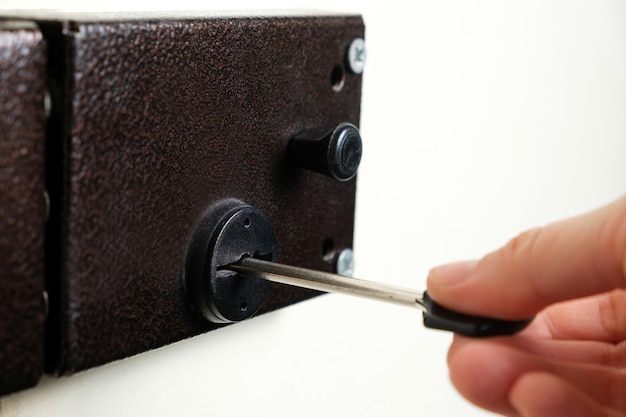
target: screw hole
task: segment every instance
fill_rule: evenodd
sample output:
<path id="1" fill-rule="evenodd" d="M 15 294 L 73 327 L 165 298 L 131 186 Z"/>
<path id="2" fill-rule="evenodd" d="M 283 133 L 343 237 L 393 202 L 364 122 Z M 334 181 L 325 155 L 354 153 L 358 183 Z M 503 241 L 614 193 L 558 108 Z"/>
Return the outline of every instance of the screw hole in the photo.
<path id="1" fill-rule="evenodd" d="M 245 228 L 249 228 L 250 226 L 250 220 L 247 216 L 244 221 L 244 226 Z"/>
<path id="2" fill-rule="evenodd" d="M 334 242 L 332 238 L 328 238 L 324 240 L 322 247 L 322 255 L 324 259 L 329 260 L 332 258 L 334 246 Z"/>
<path id="3" fill-rule="evenodd" d="M 331 86 L 334 91 L 337 92 L 341 91 L 343 89 L 345 81 L 344 70 L 340 65 L 336 65 L 331 72 Z"/>
<path id="4" fill-rule="evenodd" d="M 240 308 L 241 312 L 246 312 L 248 308 L 247 303 L 246 301 L 242 301 L 240 305 Z"/>

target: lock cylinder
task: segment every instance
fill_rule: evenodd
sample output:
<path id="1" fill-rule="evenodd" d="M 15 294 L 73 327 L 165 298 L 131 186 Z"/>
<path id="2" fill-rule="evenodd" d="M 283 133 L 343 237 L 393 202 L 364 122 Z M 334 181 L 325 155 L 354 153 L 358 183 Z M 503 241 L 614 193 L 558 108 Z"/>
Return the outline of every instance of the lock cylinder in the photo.
<path id="1" fill-rule="evenodd" d="M 268 218 L 259 210 L 236 199 L 226 199 L 209 208 L 203 216 L 194 233 L 187 252 L 185 270 L 185 289 L 193 309 L 203 317 L 213 323 L 229 323 L 245 320 L 256 313 L 271 290 L 273 284 L 261 278 L 245 277 L 234 271 L 219 269 L 247 257 L 251 257 L 271 261 L 276 261 L 276 240 L 273 228 Z"/>

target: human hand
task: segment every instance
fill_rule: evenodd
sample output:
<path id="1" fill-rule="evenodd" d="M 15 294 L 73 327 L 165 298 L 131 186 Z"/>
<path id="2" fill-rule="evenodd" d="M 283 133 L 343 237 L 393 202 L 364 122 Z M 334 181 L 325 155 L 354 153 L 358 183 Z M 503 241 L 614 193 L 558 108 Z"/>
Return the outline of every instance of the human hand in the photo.
<path id="1" fill-rule="evenodd" d="M 516 336 L 473 340 L 456 335 L 448 355 L 451 381 L 460 393 L 476 405 L 500 414 L 527 417 L 626 416 L 626 289 L 626 259 L 626 196 L 614 203 L 590 213 L 523 233 L 503 247 L 480 260 L 446 265 L 432 269 L 428 279 L 428 293 L 436 302 L 459 312 L 516 321 L 538 314 L 532 324 Z"/>

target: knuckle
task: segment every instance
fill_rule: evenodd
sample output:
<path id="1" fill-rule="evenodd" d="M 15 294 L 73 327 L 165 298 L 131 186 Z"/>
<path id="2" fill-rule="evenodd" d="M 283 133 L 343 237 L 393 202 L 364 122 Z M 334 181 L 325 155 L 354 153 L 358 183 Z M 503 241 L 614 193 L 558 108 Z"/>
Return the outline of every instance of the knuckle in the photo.
<path id="1" fill-rule="evenodd" d="M 626 368 L 626 341 L 622 341 L 608 350 L 608 352 L 604 358 L 602 364 L 605 365 L 623 369 Z"/>
<path id="2" fill-rule="evenodd" d="M 605 297 L 604 296 L 598 304 L 601 329 L 612 343 L 618 343 L 624 339 L 624 331 L 626 328 L 626 306 L 623 301 L 626 295 L 625 290 L 614 290 Z"/>
<path id="3" fill-rule="evenodd" d="M 509 256 L 509 260 L 514 266 L 519 267 L 531 264 L 534 257 L 535 249 L 542 233 L 543 229 L 539 228 L 531 229 L 520 234 L 509 242 L 505 247 L 504 253 Z"/>
<path id="4" fill-rule="evenodd" d="M 544 228 L 534 228 L 520 234 L 509 242 L 501 251 L 504 262 L 509 266 L 511 271 L 515 271 L 522 278 L 528 289 L 536 300 L 542 303 L 546 302 L 544 293 L 540 285 L 539 273 L 535 269 L 537 265 L 541 264 L 535 261 L 540 257 L 539 249 L 541 240 L 544 232 Z"/>
<path id="5" fill-rule="evenodd" d="M 600 243 L 598 248 L 605 253 L 596 254 L 602 259 L 607 259 L 611 270 L 609 275 L 613 277 L 618 274 L 620 282 L 617 286 L 626 286 L 626 195 L 608 207 L 609 211 L 603 218 L 598 229 Z M 613 268 L 620 268 L 617 271 Z"/>

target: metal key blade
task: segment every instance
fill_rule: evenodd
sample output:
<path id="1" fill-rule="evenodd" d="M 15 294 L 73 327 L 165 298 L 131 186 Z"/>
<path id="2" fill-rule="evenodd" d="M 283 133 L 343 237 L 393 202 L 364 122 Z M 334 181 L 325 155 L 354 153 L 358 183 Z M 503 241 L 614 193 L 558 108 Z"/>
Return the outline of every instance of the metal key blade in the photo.
<path id="1" fill-rule="evenodd" d="M 529 324 L 532 319 L 517 321 L 508 321 L 476 316 L 467 315 L 450 310 L 438 304 L 431 299 L 426 292 L 420 292 L 400 287 L 319 271 L 285 265 L 248 257 L 222 268 L 235 271 L 242 274 L 261 278 L 274 282 L 326 292 L 334 292 L 363 297 L 423 309 L 424 325 L 430 328 L 450 331 L 467 336 L 476 337 L 481 337 L 503 335 L 510 335 L 521 330 Z"/>
<path id="2" fill-rule="evenodd" d="M 423 293 L 399 287 L 338 275 L 330 273 L 285 265 L 248 257 L 236 263 L 228 265 L 225 269 L 233 270 L 237 272 L 263 278 L 270 281 L 300 287 L 327 292 L 334 292 L 358 296 L 414 307 L 425 309 L 422 301 Z"/>

